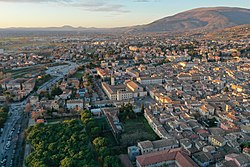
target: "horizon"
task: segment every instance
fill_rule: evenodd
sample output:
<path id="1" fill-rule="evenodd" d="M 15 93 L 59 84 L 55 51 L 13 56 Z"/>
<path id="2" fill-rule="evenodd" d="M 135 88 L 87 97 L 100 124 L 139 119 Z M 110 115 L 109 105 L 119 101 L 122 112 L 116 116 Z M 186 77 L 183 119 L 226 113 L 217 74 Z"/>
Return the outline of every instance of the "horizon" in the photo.
<path id="1" fill-rule="evenodd" d="M 198 8 L 221 7 L 233 7 L 249 9 L 250 7 L 250 2 L 242 0 L 237 1 L 233 0 L 221 0 L 220 2 L 216 2 L 209 0 L 194 3 L 196 0 L 188 0 L 184 2 L 172 2 L 169 0 L 164 1 L 162 0 L 126 0 L 125 2 L 121 0 L 113 1 L 115 0 L 70 0 L 36 0 L 38 1 L 24 0 L 20 1 L 14 0 L 9 1 L 5 0 L 0 0 L 0 9 L 3 14 L 0 17 L 1 21 L 0 26 L 1 29 L 10 28 L 44 28 L 70 26 L 76 28 L 80 27 L 87 28 L 114 28 L 134 26 L 147 24 L 159 19 L 177 14 L 186 11 Z"/>

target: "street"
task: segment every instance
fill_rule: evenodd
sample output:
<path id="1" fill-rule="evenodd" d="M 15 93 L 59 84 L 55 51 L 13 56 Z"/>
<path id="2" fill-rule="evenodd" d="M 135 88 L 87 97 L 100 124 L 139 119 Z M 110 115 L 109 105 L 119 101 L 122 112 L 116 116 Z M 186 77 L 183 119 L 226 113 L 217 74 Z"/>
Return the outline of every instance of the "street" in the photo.
<path id="1" fill-rule="evenodd" d="M 37 92 L 45 91 L 50 88 L 51 88 L 52 84 L 53 85 L 60 80 L 64 78 L 65 74 L 66 76 L 70 70 L 74 70 L 76 69 L 78 65 L 76 63 L 70 62 L 65 62 L 69 64 L 68 65 L 64 65 L 52 67 L 49 67 L 47 71 L 46 69 L 46 73 L 52 75 L 50 76 L 54 76 L 56 77 L 52 79 L 44 84 L 39 88 Z"/>
<path id="2" fill-rule="evenodd" d="M 16 149 L 16 145 L 19 138 L 19 134 L 21 133 L 21 120 L 20 118 L 22 117 L 24 109 L 24 107 L 26 103 L 21 102 L 19 103 L 15 103 L 11 104 L 9 112 L 9 117 L 3 129 L 3 132 L 1 136 L 0 150 L 1 150 L 0 158 L 2 167 L 4 166 L 9 167 L 13 166 L 13 161 L 15 157 Z"/>

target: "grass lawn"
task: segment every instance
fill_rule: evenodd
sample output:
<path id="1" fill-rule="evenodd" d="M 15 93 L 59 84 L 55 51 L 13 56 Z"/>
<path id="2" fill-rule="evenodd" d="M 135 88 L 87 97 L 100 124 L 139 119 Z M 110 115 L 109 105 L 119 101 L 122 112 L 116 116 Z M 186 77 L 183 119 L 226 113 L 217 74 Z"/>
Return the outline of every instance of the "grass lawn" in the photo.
<path id="1" fill-rule="evenodd" d="M 105 117 L 101 117 L 103 118 L 96 118 L 95 121 L 97 122 L 98 126 L 102 128 L 102 130 L 108 130 L 109 129 L 109 125 L 108 124 Z"/>
<path id="2" fill-rule="evenodd" d="M 159 138 L 152 129 L 148 123 L 144 116 L 139 116 L 135 119 L 127 120 L 125 121 L 127 122 L 122 124 L 124 130 L 121 135 L 120 141 L 118 144 L 116 141 L 105 118 L 96 118 L 95 120 L 99 126 L 102 130 L 102 132 L 101 136 L 106 138 L 108 141 L 110 149 L 118 155 L 121 154 L 127 153 L 127 147 L 133 145 L 137 145 L 138 140 L 139 141 L 150 140 L 155 140 L 159 139 Z"/>
<path id="3" fill-rule="evenodd" d="M 71 77 L 80 79 L 83 75 L 83 71 L 78 71 Z"/>
<path id="4" fill-rule="evenodd" d="M 57 123 L 58 121 L 58 123 L 62 121 L 63 121 L 65 120 L 61 118 L 58 118 L 54 119 L 49 119 L 45 120 L 48 121 L 46 122 L 50 124 L 51 123 Z"/>
<path id="5" fill-rule="evenodd" d="M 138 116 L 136 119 L 126 120 L 126 123 L 123 124 L 124 131 L 121 136 L 121 143 L 123 146 L 127 146 L 136 145 L 138 141 L 150 140 L 154 140 L 159 139 L 159 138 L 152 129 L 145 118 L 142 116 Z"/>

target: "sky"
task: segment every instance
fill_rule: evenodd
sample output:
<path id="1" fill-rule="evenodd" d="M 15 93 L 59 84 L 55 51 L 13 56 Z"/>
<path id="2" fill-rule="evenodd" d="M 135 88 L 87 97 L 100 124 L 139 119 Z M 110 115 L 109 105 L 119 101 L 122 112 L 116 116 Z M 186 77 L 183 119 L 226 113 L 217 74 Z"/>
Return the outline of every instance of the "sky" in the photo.
<path id="1" fill-rule="evenodd" d="M 129 26 L 136 25 L 146 24 L 164 17 L 173 15 L 180 12 L 200 7 L 212 7 L 221 6 L 250 8 L 250 0 L 0 0 L 0 28 L 15 27 L 57 27 L 67 25 L 78 27 L 80 26 L 85 27 L 96 27 L 100 28 Z"/>

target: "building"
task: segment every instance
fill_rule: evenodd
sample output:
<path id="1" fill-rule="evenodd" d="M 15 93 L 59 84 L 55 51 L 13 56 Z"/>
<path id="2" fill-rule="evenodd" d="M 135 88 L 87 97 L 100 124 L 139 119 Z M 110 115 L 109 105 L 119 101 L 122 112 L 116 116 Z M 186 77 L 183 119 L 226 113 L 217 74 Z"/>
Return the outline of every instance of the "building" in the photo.
<path id="1" fill-rule="evenodd" d="M 135 92 L 139 92 L 143 91 L 143 88 L 133 81 L 128 80 L 124 82 L 126 83 L 125 84 L 131 91 Z"/>
<path id="2" fill-rule="evenodd" d="M 118 90 L 117 93 L 117 101 L 120 101 L 134 98 L 134 93 L 125 89 L 120 89 L 122 90 Z"/>
<path id="3" fill-rule="evenodd" d="M 109 124 L 112 130 L 112 132 L 115 138 L 117 139 L 122 131 L 123 130 L 119 119 L 117 115 L 117 114 L 119 111 L 119 109 L 117 108 L 103 108 L 102 110 L 103 112 L 106 117 L 107 121 Z"/>
<path id="4" fill-rule="evenodd" d="M 226 139 L 225 139 L 221 136 L 217 135 L 219 136 L 214 136 L 212 135 L 208 137 L 209 142 L 212 144 L 212 145 L 221 147 L 225 145 L 226 143 Z"/>
<path id="5" fill-rule="evenodd" d="M 138 142 L 138 146 L 141 152 L 141 154 L 145 154 L 149 153 L 154 152 L 165 150 L 168 150 L 179 147 L 179 146 L 178 142 L 174 139 L 162 139 L 160 140 L 153 141 L 145 140 L 147 141 Z"/>
<path id="6" fill-rule="evenodd" d="M 145 91 L 144 91 L 143 87 L 139 85 L 140 84 L 130 80 L 128 80 L 124 82 L 126 83 L 125 84 L 128 90 L 132 91 L 134 93 L 134 97 L 142 97 L 147 96 L 147 92 Z"/>
<path id="7" fill-rule="evenodd" d="M 198 152 L 192 155 L 192 157 L 198 165 L 202 167 L 206 167 L 212 163 L 213 161 L 213 157 L 210 153 L 201 151 L 202 152 Z"/>
<path id="8" fill-rule="evenodd" d="M 137 80 L 140 84 L 145 85 L 158 84 L 162 84 L 163 83 L 163 79 L 160 77 L 138 77 Z"/>
<path id="9" fill-rule="evenodd" d="M 164 165 L 178 167 L 198 167 L 198 165 L 183 151 L 179 148 L 177 149 L 166 150 L 154 152 L 142 155 L 136 157 L 136 163 L 137 167 L 160 167 Z"/>
<path id="10" fill-rule="evenodd" d="M 106 70 L 100 68 L 96 68 L 97 74 L 103 79 L 110 77 L 110 72 Z"/>
<path id="11" fill-rule="evenodd" d="M 138 93 L 136 91 L 135 93 L 129 89 L 124 85 L 110 85 L 105 82 L 102 82 L 102 87 L 104 91 L 110 100 L 116 101 L 120 101 L 132 99 L 137 96 Z M 144 95 L 143 92 L 142 95 Z"/>
<path id="12" fill-rule="evenodd" d="M 128 156 L 131 161 L 135 161 L 136 160 L 136 156 L 139 156 L 140 155 L 140 151 L 138 147 L 134 146 L 130 146 L 129 148 L 128 146 Z"/>
<path id="13" fill-rule="evenodd" d="M 83 109 L 84 105 L 83 107 L 83 100 L 81 99 L 76 99 L 74 100 L 68 100 L 66 104 L 67 109 L 74 109 L 78 110 Z"/>
<path id="14" fill-rule="evenodd" d="M 104 91 L 110 100 L 117 100 L 117 94 L 115 90 L 113 89 L 112 88 L 110 85 L 105 82 L 102 82 L 102 87 Z"/>
<path id="15" fill-rule="evenodd" d="M 249 167 L 250 165 L 250 158 L 247 156 L 243 154 L 239 154 L 231 153 L 233 154 L 229 154 L 225 156 L 225 160 L 228 161 L 233 161 L 236 165 L 236 167 Z"/>

